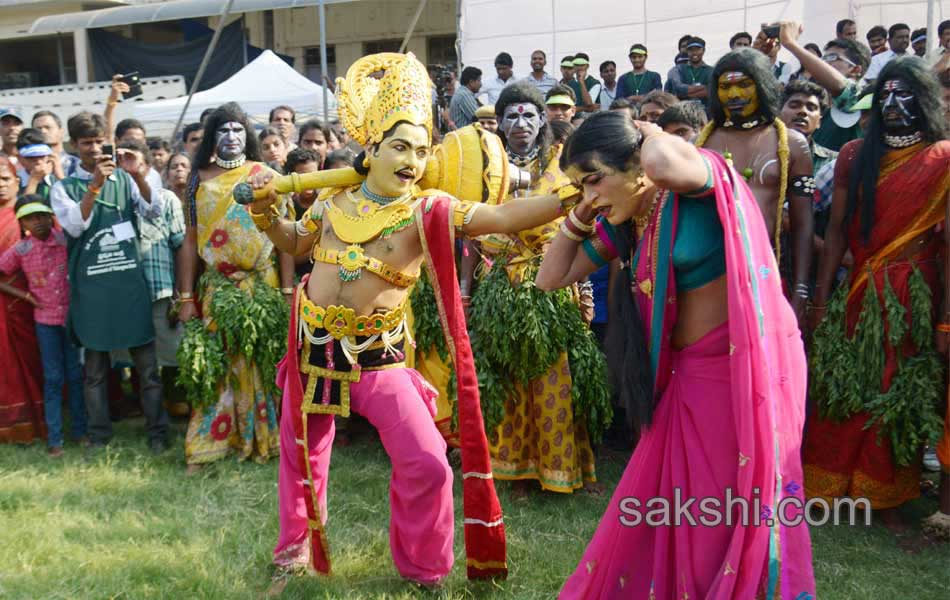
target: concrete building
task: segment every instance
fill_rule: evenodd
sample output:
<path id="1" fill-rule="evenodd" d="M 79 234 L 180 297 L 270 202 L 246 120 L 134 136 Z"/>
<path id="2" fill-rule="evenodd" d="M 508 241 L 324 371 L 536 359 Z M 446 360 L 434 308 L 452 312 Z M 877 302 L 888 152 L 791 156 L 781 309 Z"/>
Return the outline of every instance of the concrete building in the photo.
<path id="1" fill-rule="evenodd" d="M 159 43 L 176 43 L 184 39 L 177 20 L 142 22 L 141 13 L 161 5 L 185 5 L 184 0 L 96 0 L 79 2 L 67 0 L 0 0 L 0 88 L 45 86 L 94 80 L 84 26 L 95 26 L 97 21 L 114 23 L 104 29 L 138 40 Z M 365 54 L 397 50 L 410 27 L 421 0 L 326 0 L 326 17 L 328 76 L 332 78 L 345 73 L 350 64 Z M 316 1 L 305 7 L 258 10 L 230 16 L 227 23 L 243 19 L 248 43 L 294 57 L 296 70 L 319 83 L 323 75 L 320 70 L 320 31 Z M 455 64 L 458 0 L 428 0 L 416 23 L 407 47 L 425 64 Z M 207 14 L 220 12 L 227 1 L 202 0 L 190 3 L 190 7 L 212 7 L 194 19 L 214 28 L 219 18 Z M 266 7 L 280 2 L 235 2 L 235 11 L 241 5 Z"/>

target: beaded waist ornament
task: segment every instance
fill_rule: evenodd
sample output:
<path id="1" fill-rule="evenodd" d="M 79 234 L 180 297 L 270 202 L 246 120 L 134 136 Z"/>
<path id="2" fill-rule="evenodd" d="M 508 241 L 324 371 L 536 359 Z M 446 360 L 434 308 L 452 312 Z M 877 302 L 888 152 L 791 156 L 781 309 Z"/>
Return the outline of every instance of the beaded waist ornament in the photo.
<path id="1" fill-rule="evenodd" d="M 303 404 L 304 412 L 318 414 L 333 414 L 348 417 L 350 413 L 350 384 L 359 382 L 362 370 L 377 370 L 405 366 L 404 346 L 407 341 L 413 344 L 406 320 L 405 305 L 389 311 L 366 316 L 357 316 L 353 309 L 340 306 L 319 307 L 301 292 L 299 304 L 298 338 L 303 344 L 300 360 L 300 370 L 307 378 Z"/>

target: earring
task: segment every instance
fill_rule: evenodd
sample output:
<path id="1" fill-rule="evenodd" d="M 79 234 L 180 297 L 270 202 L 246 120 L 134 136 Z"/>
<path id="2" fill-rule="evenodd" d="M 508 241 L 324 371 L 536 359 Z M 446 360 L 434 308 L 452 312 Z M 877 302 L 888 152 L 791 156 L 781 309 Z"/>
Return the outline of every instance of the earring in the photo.
<path id="1" fill-rule="evenodd" d="M 364 156 L 364 158 L 362 162 L 362 166 L 365 168 L 369 168 L 369 158 L 368 156 Z"/>

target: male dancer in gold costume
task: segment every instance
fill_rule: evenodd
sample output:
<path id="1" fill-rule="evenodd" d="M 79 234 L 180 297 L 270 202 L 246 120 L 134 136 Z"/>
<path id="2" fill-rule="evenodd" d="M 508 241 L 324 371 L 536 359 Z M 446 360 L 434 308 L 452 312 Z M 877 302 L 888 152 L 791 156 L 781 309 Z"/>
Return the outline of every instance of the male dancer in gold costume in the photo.
<path id="1" fill-rule="evenodd" d="M 430 586 L 447 576 L 453 563 L 453 518 L 452 473 L 445 455 L 445 443 L 434 423 L 434 391 L 415 370 L 405 368 L 403 349 L 407 340 L 405 314 L 408 293 L 424 264 L 433 287 L 456 374 L 461 437 L 467 567 L 469 578 L 503 575 L 507 572 L 502 515 L 494 488 L 478 400 L 478 388 L 455 271 L 454 236 L 520 231 L 552 220 L 565 210 L 558 195 L 495 206 L 458 200 L 438 190 L 418 189 L 432 150 L 431 83 L 423 65 L 410 54 L 378 54 L 358 60 L 338 83 L 339 112 L 346 130 L 366 149 L 357 159 L 358 170 L 367 177 L 363 185 L 326 191 L 296 223 L 281 219 L 274 208 L 277 193 L 271 192 L 248 207 L 256 223 L 280 250 L 296 255 L 311 254 L 315 267 L 296 290 L 286 356 L 277 375 L 284 394 L 281 422 L 280 503 L 281 531 L 273 562 L 284 568 L 308 563 L 317 571 L 329 575 L 331 568 L 325 531 L 327 474 L 334 429 L 333 414 L 348 415 L 351 409 L 365 416 L 377 429 L 392 462 L 390 539 L 394 562 L 402 577 Z M 255 190 L 271 188 L 272 174 L 252 179 Z M 468 165 L 456 165 L 460 174 Z"/>

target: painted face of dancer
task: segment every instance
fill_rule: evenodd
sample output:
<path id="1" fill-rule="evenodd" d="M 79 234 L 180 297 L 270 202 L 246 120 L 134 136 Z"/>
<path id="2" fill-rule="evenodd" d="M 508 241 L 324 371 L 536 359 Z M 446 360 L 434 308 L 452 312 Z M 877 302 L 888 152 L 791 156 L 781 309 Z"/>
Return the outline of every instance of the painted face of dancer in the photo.
<path id="1" fill-rule="evenodd" d="M 915 132 L 919 129 L 920 110 L 915 94 L 907 82 L 901 79 L 893 79 L 885 82 L 882 88 L 880 101 L 883 123 L 886 131 L 891 134 L 903 135 Z"/>
<path id="2" fill-rule="evenodd" d="M 215 133 L 216 150 L 217 156 L 224 160 L 234 160 L 244 154 L 246 145 L 246 132 L 244 127 L 241 123 L 235 122 L 227 122 L 218 128 Z"/>
<path id="3" fill-rule="evenodd" d="M 427 130 L 422 126 L 400 123 L 392 133 L 376 146 L 370 148 L 369 174 L 367 178 L 367 184 L 371 191 L 382 196 L 397 197 L 408 193 L 412 187 L 423 176 L 430 151 L 430 140 Z"/>
<path id="4" fill-rule="evenodd" d="M 534 147 L 541 128 L 544 123 L 544 117 L 533 103 L 515 103 L 505 107 L 499 127 L 505 135 L 509 148 L 517 154 L 524 155 L 531 151 Z"/>
<path id="5" fill-rule="evenodd" d="M 740 71 L 728 71 L 719 76 L 717 94 L 726 114 L 731 119 L 746 119 L 755 115 L 759 108 L 759 101 L 756 86 L 751 77 Z"/>
<path id="6" fill-rule="evenodd" d="M 572 165 L 566 173 L 575 184 L 583 187 L 584 199 L 612 225 L 618 225 L 646 213 L 650 200 L 648 190 L 652 189 L 638 166 L 632 166 L 628 170 L 619 172 L 606 165 L 601 165 L 595 171 L 586 172 Z"/>

